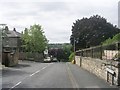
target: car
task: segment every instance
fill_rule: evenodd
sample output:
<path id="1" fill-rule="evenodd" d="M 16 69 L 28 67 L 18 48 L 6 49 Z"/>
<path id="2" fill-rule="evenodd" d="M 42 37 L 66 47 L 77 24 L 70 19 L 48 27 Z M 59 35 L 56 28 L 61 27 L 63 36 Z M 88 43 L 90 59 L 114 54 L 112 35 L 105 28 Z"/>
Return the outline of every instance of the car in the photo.
<path id="1" fill-rule="evenodd" d="M 52 60 L 52 62 L 57 62 L 58 61 L 57 58 L 54 57 Z"/>
<path id="2" fill-rule="evenodd" d="M 49 57 L 48 57 L 44 59 L 44 62 L 51 62 L 51 58 Z"/>

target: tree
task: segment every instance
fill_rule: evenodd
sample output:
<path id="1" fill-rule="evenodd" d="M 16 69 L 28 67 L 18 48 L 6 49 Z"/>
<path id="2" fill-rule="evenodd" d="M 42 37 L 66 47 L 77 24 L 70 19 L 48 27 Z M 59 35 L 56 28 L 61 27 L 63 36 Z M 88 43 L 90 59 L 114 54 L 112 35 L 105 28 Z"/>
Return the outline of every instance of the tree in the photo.
<path id="1" fill-rule="evenodd" d="M 104 45 L 108 45 L 116 42 L 120 42 L 120 33 L 118 34 L 116 34 L 113 38 L 109 38 L 102 43 Z"/>
<path id="2" fill-rule="evenodd" d="M 49 55 L 51 55 L 54 57 L 57 57 L 57 49 L 49 49 L 49 53 L 48 51 Z"/>
<path id="3" fill-rule="evenodd" d="M 74 61 L 75 54 L 76 53 L 72 52 L 69 57 L 69 58 L 70 63 L 73 59 Z"/>
<path id="4" fill-rule="evenodd" d="M 64 59 L 65 54 L 64 53 L 63 49 L 57 49 L 57 58 L 59 61 Z"/>
<path id="5" fill-rule="evenodd" d="M 49 46 L 53 48 L 50 49 L 49 50 L 49 55 L 53 55 L 52 56 L 57 58 L 58 60 L 67 61 L 69 60 L 69 57 L 71 53 L 71 49 L 72 45 L 68 43 L 63 43 L 65 44 L 50 44 Z M 53 46 L 54 46 L 55 47 L 53 47 Z"/>
<path id="6" fill-rule="evenodd" d="M 57 50 L 57 58 L 58 60 L 67 61 L 69 60 L 69 57 L 71 53 L 71 46 L 72 48 L 71 44 L 64 43 L 62 46 L 62 48 Z"/>
<path id="7" fill-rule="evenodd" d="M 69 57 L 72 52 L 71 51 L 72 45 L 70 44 L 65 44 L 67 43 L 63 44 L 64 57 L 65 60 L 69 60 Z"/>
<path id="8" fill-rule="evenodd" d="M 76 49 L 88 48 L 89 47 L 99 45 L 108 38 L 111 38 L 116 34 L 120 32 L 120 30 L 107 21 L 106 19 L 98 15 L 94 15 L 96 16 L 92 16 L 89 18 L 84 18 L 80 20 L 79 19 L 75 21 L 77 22 L 73 23 L 72 30 L 72 34 L 70 38 L 71 44 L 74 45 L 74 41 L 75 39 L 75 43 Z"/>
<path id="9" fill-rule="evenodd" d="M 22 36 L 23 43 L 23 47 L 24 47 L 26 51 L 31 52 L 36 52 L 43 53 L 43 52 L 45 49 L 47 45 L 48 41 L 45 36 L 42 28 L 38 23 L 38 25 L 34 24 L 36 25 L 30 26 L 30 29 L 25 28 L 24 32 Z"/>

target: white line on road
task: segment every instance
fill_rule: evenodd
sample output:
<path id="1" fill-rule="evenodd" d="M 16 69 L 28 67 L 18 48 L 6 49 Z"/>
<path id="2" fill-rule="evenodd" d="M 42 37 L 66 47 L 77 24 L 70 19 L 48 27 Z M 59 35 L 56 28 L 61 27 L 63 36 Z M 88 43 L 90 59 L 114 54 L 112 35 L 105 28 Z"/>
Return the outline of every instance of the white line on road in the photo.
<path id="1" fill-rule="evenodd" d="M 29 76 L 32 76 L 39 72 L 39 70 L 34 73 Z"/>
<path id="2" fill-rule="evenodd" d="M 23 82 L 20 82 L 22 81 L 19 82 L 15 85 L 8 90 L 10 90 L 14 88 Z"/>
<path id="3" fill-rule="evenodd" d="M 49 66 L 53 64 L 52 62 L 51 64 L 49 64 L 41 69 L 37 71 L 23 79 L 24 81 L 27 77 L 31 76 L 30 77 L 38 73 L 43 70 Z M 19 82 L 9 89 L 10 90 L 11 90 L 22 83 L 22 81 Z"/>
<path id="4" fill-rule="evenodd" d="M 38 73 L 46 68 L 52 64 L 50 64 L 46 66 L 41 69 L 33 73 L 33 74 L 30 75 L 30 77 Z M 53 63 L 52 63 L 53 64 Z"/>

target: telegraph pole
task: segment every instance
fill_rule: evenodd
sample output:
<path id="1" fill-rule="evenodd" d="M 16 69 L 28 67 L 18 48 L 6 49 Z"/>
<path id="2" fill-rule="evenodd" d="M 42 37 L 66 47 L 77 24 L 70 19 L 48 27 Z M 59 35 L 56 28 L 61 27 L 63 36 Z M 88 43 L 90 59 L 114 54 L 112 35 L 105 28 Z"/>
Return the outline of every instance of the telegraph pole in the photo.
<path id="1" fill-rule="evenodd" d="M 0 24 L 0 63 L 2 63 L 2 55 L 3 47 L 2 42 L 3 34 L 6 24 Z"/>
<path id="2" fill-rule="evenodd" d="M 75 37 L 74 39 L 74 54 L 75 52 Z"/>
<path id="3" fill-rule="evenodd" d="M 75 37 L 74 39 L 74 65 L 75 63 Z"/>

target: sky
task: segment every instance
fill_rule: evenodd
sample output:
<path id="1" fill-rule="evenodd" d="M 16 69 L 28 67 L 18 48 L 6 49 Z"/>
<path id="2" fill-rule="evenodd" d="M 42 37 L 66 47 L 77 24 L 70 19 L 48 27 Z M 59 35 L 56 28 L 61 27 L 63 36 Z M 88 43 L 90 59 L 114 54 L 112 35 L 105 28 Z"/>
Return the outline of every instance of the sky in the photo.
<path id="1" fill-rule="evenodd" d="M 49 43 L 68 43 L 70 42 L 71 28 L 72 30 L 73 21 L 74 23 L 77 19 L 81 19 L 84 17 L 89 17 L 97 14 L 107 19 L 108 21 L 109 22 L 115 25 L 118 25 L 118 1 L 120 0 L 0 0 L 0 24 L 3 23 L 8 25 L 11 30 L 15 27 L 18 32 L 20 32 L 24 30 L 24 28 L 29 28 L 31 25 L 38 24 L 42 25 L 42 27 L 48 40 L 49 40 Z"/>

